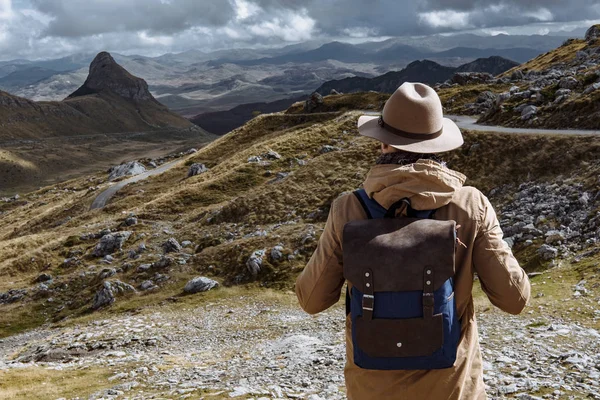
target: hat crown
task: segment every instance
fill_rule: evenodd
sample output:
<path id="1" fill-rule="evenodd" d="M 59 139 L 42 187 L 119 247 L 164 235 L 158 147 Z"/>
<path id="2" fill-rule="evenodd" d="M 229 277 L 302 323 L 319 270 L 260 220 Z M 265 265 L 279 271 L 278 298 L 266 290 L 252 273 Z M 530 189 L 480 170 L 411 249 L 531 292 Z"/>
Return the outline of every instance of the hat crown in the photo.
<path id="1" fill-rule="evenodd" d="M 416 134 L 430 135 L 440 131 L 443 127 L 444 122 L 442 105 L 439 97 L 435 90 L 428 86 L 420 83 L 411 83 L 407 82 L 400 86 L 385 104 L 382 115 L 386 125 L 405 132 Z"/>

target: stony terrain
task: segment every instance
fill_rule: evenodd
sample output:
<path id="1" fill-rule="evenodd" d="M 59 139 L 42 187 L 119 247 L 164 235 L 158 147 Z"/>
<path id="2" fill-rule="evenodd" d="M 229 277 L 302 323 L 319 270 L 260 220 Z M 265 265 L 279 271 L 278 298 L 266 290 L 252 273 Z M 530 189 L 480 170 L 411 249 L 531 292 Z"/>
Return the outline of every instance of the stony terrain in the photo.
<path id="1" fill-rule="evenodd" d="M 313 252 L 333 199 L 359 186 L 377 156 L 377 144 L 356 134 L 356 119 L 366 104 L 380 105 L 381 93 L 325 96 L 311 115 L 302 111 L 307 104 L 296 105 L 285 114 L 262 115 L 197 151 L 180 154 L 171 170 L 124 187 L 101 209 L 89 210 L 97 195 L 123 178 L 103 172 L 0 200 L 0 336 L 2 340 L 5 391 L 26 398 L 43 386 L 45 399 L 105 397 L 138 398 L 211 397 L 270 398 L 343 398 L 342 307 L 315 318 L 302 314 L 290 293 L 294 280 Z M 600 143 L 597 137 L 492 134 L 465 132 L 465 146 L 444 156 L 450 167 L 469 175 L 469 182 L 491 197 L 516 254 L 533 279 L 535 297 L 525 316 L 508 318 L 495 312 L 478 293 L 477 300 L 486 362 L 486 381 L 495 396 L 529 395 L 554 399 L 598 392 L 595 380 L 598 319 L 599 249 L 594 240 L 598 235 Z M 141 166 L 132 162 L 110 172 L 135 173 Z M 147 169 L 161 160 L 139 160 Z"/>
<path id="2" fill-rule="evenodd" d="M 557 49 L 544 54 L 497 77 L 479 74 L 461 74 L 437 87 L 449 113 L 460 114 L 480 115 L 480 123 L 513 127 L 521 127 L 559 129 L 600 129 L 597 106 L 600 93 L 600 25 L 590 27 L 584 39 L 570 39 Z"/>
<path id="3" fill-rule="evenodd" d="M 40 329 L 0 341 L 0 376 L 9 379 L 39 368 L 55 371 L 62 376 L 75 376 L 74 371 L 81 371 L 85 382 L 86 372 L 101 369 L 104 373 L 99 381 L 66 390 L 41 376 L 33 378 L 36 385 L 47 385 L 48 391 L 36 389 L 36 398 L 121 399 L 175 399 L 248 398 L 344 399 L 343 369 L 345 358 L 343 307 L 336 307 L 316 317 L 305 314 L 295 305 L 291 294 L 250 294 L 236 293 L 218 297 L 183 299 L 183 303 L 150 308 L 137 313 L 99 319 L 93 322 L 75 323 L 53 329 Z M 478 314 L 485 373 L 484 377 L 490 398 L 561 399 L 600 398 L 600 332 L 577 323 L 547 316 L 532 310 L 523 317 L 510 317 L 487 309 Z M 9 399 L 27 395 L 27 389 L 0 383 L 0 392 L 5 389 Z M 575 304 L 576 297 L 564 300 Z M 533 293 L 544 294 L 541 288 Z"/>

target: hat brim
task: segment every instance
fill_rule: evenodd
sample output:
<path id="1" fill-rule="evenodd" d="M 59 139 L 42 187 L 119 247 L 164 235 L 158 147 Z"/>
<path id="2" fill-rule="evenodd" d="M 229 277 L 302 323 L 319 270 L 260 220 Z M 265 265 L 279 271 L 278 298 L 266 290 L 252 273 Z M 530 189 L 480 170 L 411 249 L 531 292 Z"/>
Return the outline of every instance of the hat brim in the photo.
<path id="1" fill-rule="evenodd" d="M 459 148 L 464 142 L 460 129 L 455 122 L 447 118 L 443 118 L 443 130 L 441 135 L 434 139 L 427 140 L 413 139 L 403 137 L 390 132 L 379 125 L 379 116 L 361 116 L 358 121 L 358 130 L 361 135 L 373 138 L 397 149 L 409 152 L 426 154 L 431 153 L 440 153 L 450 151 Z"/>

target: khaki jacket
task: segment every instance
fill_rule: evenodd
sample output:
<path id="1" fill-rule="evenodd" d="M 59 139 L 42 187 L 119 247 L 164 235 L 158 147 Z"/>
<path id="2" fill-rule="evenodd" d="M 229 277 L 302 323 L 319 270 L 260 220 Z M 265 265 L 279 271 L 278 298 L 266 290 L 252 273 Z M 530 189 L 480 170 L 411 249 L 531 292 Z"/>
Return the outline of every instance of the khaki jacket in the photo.
<path id="1" fill-rule="evenodd" d="M 474 273 L 478 275 L 482 288 L 494 305 L 511 314 L 519 314 L 530 298 L 530 282 L 514 257 L 508 245 L 502 240 L 503 234 L 494 210 L 488 199 L 477 188 L 463 187 L 466 177 L 433 161 L 419 159 L 417 163 L 405 166 L 389 165 L 378 165 L 372 168 L 364 184 L 366 192 L 386 209 L 401 198 L 410 197 L 414 209 L 421 210 L 438 209 L 435 218 L 442 220 L 455 220 L 460 227 L 457 234 L 466 247 L 457 246 L 456 260 L 455 293 L 458 314 L 462 322 L 461 336 L 455 365 L 450 369 L 405 371 L 381 371 L 361 369 L 353 363 L 350 317 L 346 319 L 346 357 L 345 378 L 348 398 L 352 400 L 379 399 L 454 399 L 469 400 L 486 398 L 477 328 L 472 296 Z M 368 218 L 353 194 L 345 194 L 333 202 L 325 228 L 314 254 L 296 282 L 296 292 L 302 309 L 312 314 L 323 311 L 338 302 L 344 282 L 342 263 L 342 234 L 344 225 L 349 221 Z"/>

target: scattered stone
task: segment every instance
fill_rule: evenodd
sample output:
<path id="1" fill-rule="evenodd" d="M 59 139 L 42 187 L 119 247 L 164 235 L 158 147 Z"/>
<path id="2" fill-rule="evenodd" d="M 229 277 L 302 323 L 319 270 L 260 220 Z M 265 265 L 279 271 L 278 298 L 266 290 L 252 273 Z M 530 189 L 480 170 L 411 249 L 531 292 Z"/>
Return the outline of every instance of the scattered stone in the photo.
<path id="1" fill-rule="evenodd" d="M 158 269 L 163 269 L 167 268 L 172 265 L 173 261 L 173 259 L 169 257 L 165 256 L 162 256 L 161 259 L 152 264 L 151 268 Z"/>
<path id="2" fill-rule="evenodd" d="M 538 108 L 532 105 L 528 105 L 523 108 L 523 109 L 521 113 L 521 119 L 526 120 L 533 118 L 537 113 Z"/>
<path id="3" fill-rule="evenodd" d="M 260 163 L 262 160 L 262 158 L 258 156 L 252 156 L 248 158 L 247 162 L 250 163 Z"/>
<path id="4" fill-rule="evenodd" d="M 268 152 L 262 155 L 262 158 L 265 158 L 271 160 L 278 160 L 282 158 L 280 154 L 272 150 L 269 150 Z"/>
<path id="5" fill-rule="evenodd" d="M 185 293 L 191 294 L 208 291 L 218 286 L 218 282 L 208 278 L 204 277 L 196 277 L 187 283 L 184 288 Z"/>
<path id="6" fill-rule="evenodd" d="M 538 249 L 538 253 L 541 259 L 545 261 L 549 261 L 555 259 L 558 255 L 558 249 L 557 249 L 546 244 L 544 244 Z"/>
<path id="7" fill-rule="evenodd" d="M 324 154 L 336 151 L 341 151 L 341 148 L 329 145 L 325 145 L 321 148 L 320 153 L 323 154 Z"/>
<path id="8" fill-rule="evenodd" d="M 317 92 L 313 92 L 307 100 L 305 101 L 304 110 L 307 113 L 311 113 L 319 109 L 323 104 L 324 103 L 323 96 Z"/>
<path id="9" fill-rule="evenodd" d="M 565 77 L 560 80 L 559 84 L 559 88 L 564 89 L 571 89 L 571 90 L 576 88 L 579 86 L 579 82 L 576 78 L 569 76 L 570 77 Z"/>
<path id="10" fill-rule="evenodd" d="M 0 293 L 0 304 L 9 304 L 14 303 L 23 299 L 27 294 L 27 289 L 10 289 L 9 291 L 4 293 Z"/>
<path id="11" fill-rule="evenodd" d="M 246 263 L 246 266 L 249 272 L 254 276 L 258 275 L 261 269 L 263 261 L 263 258 L 266 252 L 266 250 L 257 250 L 250 256 Z"/>
<path id="12" fill-rule="evenodd" d="M 133 176 L 141 174 L 146 172 L 146 168 L 140 163 L 136 161 L 131 161 L 118 166 L 112 167 L 108 170 L 109 176 L 109 181 L 122 177 L 127 176 Z"/>
<path id="13" fill-rule="evenodd" d="M 47 282 L 52 280 L 53 279 L 51 275 L 50 274 L 42 273 L 33 281 L 36 283 Z"/>
<path id="14" fill-rule="evenodd" d="M 92 254 L 96 257 L 102 257 L 106 255 L 112 254 L 117 251 L 120 251 L 124 242 L 128 240 L 132 233 L 133 232 L 127 231 L 122 231 L 124 232 L 119 232 L 107 234 L 102 237 L 100 241 L 95 248 Z"/>
<path id="15" fill-rule="evenodd" d="M 594 25 L 588 29 L 585 35 L 585 40 L 588 42 L 592 42 L 599 38 L 600 38 L 600 25 Z"/>
<path id="16" fill-rule="evenodd" d="M 273 261 L 278 262 L 284 259 L 284 253 L 283 255 L 284 248 L 281 246 L 277 246 L 272 249 L 270 254 Z"/>
<path id="17" fill-rule="evenodd" d="M 137 225 L 138 221 L 137 217 L 131 216 L 124 221 L 124 225 L 126 226 L 130 226 Z"/>
<path id="18" fill-rule="evenodd" d="M 208 169 L 204 164 L 196 163 L 190 166 L 187 176 L 188 178 L 202 174 L 208 172 Z"/>
<path id="19" fill-rule="evenodd" d="M 182 248 L 186 248 L 192 246 L 193 243 L 191 241 L 187 240 L 186 240 L 182 242 L 181 241 L 181 246 Z"/>
<path id="20" fill-rule="evenodd" d="M 176 253 L 181 252 L 182 248 L 179 242 L 174 238 L 169 238 L 162 246 L 164 252 L 167 253 Z"/>
<path id="21" fill-rule="evenodd" d="M 93 300 L 92 309 L 96 310 L 100 308 L 108 306 L 114 303 L 118 295 L 129 293 L 135 293 L 135 288 L 128 284 L 124 283 L 120 281 L 105 281 L 102 287 L 95 295 Z"/>
<path id="22" fill-rule="evenodd" d="M 156 287 L 152 281 L 150 280 L 145 280 L 147 281 L 143 281 L 139 286 L 139 289 L 142 291 L 147 291 L 156 288 Z"/>

